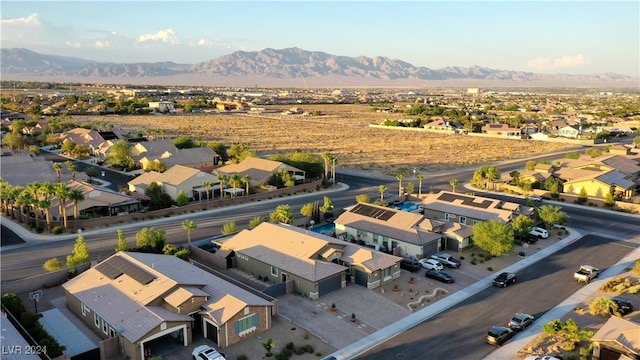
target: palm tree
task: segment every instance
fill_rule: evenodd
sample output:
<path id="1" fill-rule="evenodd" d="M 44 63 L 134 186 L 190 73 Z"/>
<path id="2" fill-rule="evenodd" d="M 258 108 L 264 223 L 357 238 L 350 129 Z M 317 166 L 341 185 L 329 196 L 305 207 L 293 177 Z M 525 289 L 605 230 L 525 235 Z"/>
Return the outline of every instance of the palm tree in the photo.
<path id="1" fill-rule="evenodd" d="M 220 184 L 220 190 L 221 200 L 225 199 L 224 198 L 224 186 L 228 179 L 229 178 L 225 175 L 220 175 L 217 177 Z"/>
<path id="2" fill-rule="evenodd" d="M 69 171 L 72 175 L 72 179 L 75 180 L 75 178 L 77 170 L 78 169 L 76 164 L 70 160 L 69 160 L 65 162 Z"/>
<path id="3" fill-rule="evenodd" d="M 240 179 L 244 182 L 246 189 L 246 196 L 250 195 L 249 194 L 249 190 L 251 177 L 249 175 L 245 175 Z"/>
<path id="4" fill-rule="evenodd" d="M 55 187 L 54 192 L 55 196 L 59 199 L 59 213 L 63 220 L 63 226 L 66 230 L 68 225 L 67 223 L 66 201 L 69 197 L 70 193 L 70 188 L 66 184 L 62 183 L 58 183 Z"/>
<path id="5" fill-rule="evenodd" d="M 402 182 L 405 177 L 405 175 L 403 174 L 400 174 L 396 175 L 396 178 L 399 182 L 399 196 L 402 196 Z"/>
<path id="6" fill-rule="evenodd" d="M 324 152 L 322 155 L 322 157 L 324 161 L 324 170 L 325 182 L 328 177 L 329 173 L 329 166 L 332 160 L 332 155 L 328 152 Z"/>
<path id="7" fill-rule="evenodd" d="M 74 219 L 76 229 L 77 227 L 77 221 L 79 216 L 78 207 L 78 203 L 79 201 L 83 201 L 85 198 L 84 194 L 81 190 L 77 189 L 72 189 L 69 194 L 69 199 L 74 201 Z"/>
<path id="8" fill-rule="evenodd" d="M 55 189 L 54 185 L 49 182 L 43 182 L 40 187 L 40 193 L 42 197 L 38 204 L 40 208 L 44 210 L 48 231 L 51 232 L 51 218 L 50 214 L 51 200 L 48 198 L 55 193 Z"/>
<path id="9" fill-rule="evenodd" d="M 202 184 L 203 187 L 205 188 L 207 200 L 207 207 L 208 209 L 209 201 L 209 197 L 210 199 L 209 193 L 209 189 L 213 187 L 213 182 L 209 181 L 204 181 Z"/>
<path id="10" fill-rule="evenodd" d="M 499 179 L 501 175 L 499 170 L 495 166 L 491 166 L 487 168 L 485 175 L 489 183 L 491 189 L 493 189 L 493 181 Z"/>
<path id="11" fill-rule="evenodd" d="M 383 185 L 379 185 L 378 190 L 380 193 L 380 200 L 383 201 L 384 199 L 384 193 L 387 189 L 387 187 Z"/>
<path id="12" fill-rule="evenodd" d="M 29 205 L 34 209 L 35 216 L 35 220 L 36 228 L 38 228 L 40 224 L 39 223 L 39 209 L 40 211 L 39 205 L 40 187 L 40 183 L 36 182 L 28 183 L 24 191 L 30 194 L 30 201 Z"/>
<path id="13" fill-rule="evenodd" d="M 29 216 L 29 210 L 34 200 L 33 196 L 30 192 L 25 189 L 27 188 L 21 188 L 18 194 L 16 199 L 16 203 L 15 203 L 18 208 L 19 216 L 19 222 L 23 222 L 23 215 L 26 215 L 27 219 L 26 222 L 28 222 Z"/>
<path id="14" fill-rule="evenodd" d="M 236 174 L 233 174 L 228 181 L 230 186 L 232 186 L 233 190 L 233 197 L 236 197 L 236 190 L 239 185 L 240 187 L 241 182 L 241 178 L 240 175 Z"/>
<path id="15" fill-rule="evenodd" d="M 422 192 L 422 182 L 424 178 L 424 175 L 420 174 L 418 174 L 417 177 L 419 181 L 419 197 L 421 196 Z"/>
<path id="16" fill-rule="evenodd" d="M 53 165 L 54 170 L 55 168 L 57 178 L 57 182 L 60 183 L 61 179 L 61 170 L 63 166 L 63 164 L 59 162 L 54 162 Z"/>
<path id="17" fill-rule="evenodd" d="M 10 199 L 10 195 L 13 189 L 13 186 L 4 180 L 0 179 L 0 195 L 1 201 L 2 213 L 7 214 L 8 214 L 8 203 Z"/>
<path id="18" fill-rule="evenodd" d="M 459 184 L 459 180 L 457 179 L 451 179 L 449 182 L 449 183 L 452 187 L 452 191 L 455 193 L 456 192 L 456 188 Z"/>
<path id="19" fill-rule="evenodd" d="M 192 242 L 191 241 L 191 231 L 197 228 L 197 224 L 193 221 L 189 219 L 185 219 L 182 223 L 183 228 L 187 230 L 188 243 Z"/>

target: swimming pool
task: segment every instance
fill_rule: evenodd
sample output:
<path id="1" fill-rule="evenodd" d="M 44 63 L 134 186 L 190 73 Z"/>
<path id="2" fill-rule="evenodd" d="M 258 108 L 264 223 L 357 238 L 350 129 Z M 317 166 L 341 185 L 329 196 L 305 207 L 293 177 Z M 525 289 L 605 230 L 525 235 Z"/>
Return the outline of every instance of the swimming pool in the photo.
<path id="1" fill-rule="evenodd" d="M 333 223 L 323 223 L 325 224 L 316 225 L 309 229 L 313 232 L 314 232 L 326 235 L 330 235 L 334 233 L 335 231 L 335 224 Z"/>
<path id="2" fill-rule="evenodd" d="M 391 208 L 414 213 L 418 213 L 422 212 L 423 209 L 421 203 L 409 202 L 404 202 L 398 205 L 392 206 L 391 207 Z"/>

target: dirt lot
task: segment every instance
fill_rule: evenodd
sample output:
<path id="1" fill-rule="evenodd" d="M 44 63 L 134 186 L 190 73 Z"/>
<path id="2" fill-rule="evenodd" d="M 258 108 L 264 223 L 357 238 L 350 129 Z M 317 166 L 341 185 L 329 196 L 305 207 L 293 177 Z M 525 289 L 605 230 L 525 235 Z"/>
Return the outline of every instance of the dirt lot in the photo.
<path id="1" fill-rule="evenodd" d="M 407 118 L 402 114 L 384 114 L 373 112 L 368 105 L 310 105 L 302 107 L 304 111 L 319 111 L 324 115 L 314 116 L 269 114 L 262 115 L 236 114 L 121 116 L 84 116 L 76 119 L 80 122 L 110 124 L 117 130 L 134 135 L 139 131 L 146 135 L 148 129 L 166 129 L 166 137 L 185 135 L 197 140 L 209 141 L 213 140 L 226 144 L 237 142 L 248 142 L 259 156 L 297 151 L 319 154 L 329 152 L 338 156 L 338 166 L 345 166 L 363 170 L 383 170 L 387 175 L 409 174 L 415 166 L 419 173 L 450 169 L 527 156 L 536 153 L 553 152 L 570 146 L 560 143 L 441 134 L 423 131 L 406 131 L 389 128 L 372 128 L 369 124 L 377 124 L 386 119 L 398 119 Z"/>

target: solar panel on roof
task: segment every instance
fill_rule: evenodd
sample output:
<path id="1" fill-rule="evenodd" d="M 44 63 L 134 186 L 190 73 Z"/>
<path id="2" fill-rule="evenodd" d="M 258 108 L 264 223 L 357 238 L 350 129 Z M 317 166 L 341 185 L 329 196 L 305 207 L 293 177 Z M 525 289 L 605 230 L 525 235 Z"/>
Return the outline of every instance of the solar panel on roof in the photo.
<path id="1" fill-rule="evenodd" d="M 111 279 L 115 279 L 124 273 L 126 274 L 138 282 L 145 285 L 151 282 L 156 277 L 143 269 L 123 258 L 118 256 L 106 260 L 97 265 L 96 269 Z"/>
<path id="2" fill-rule="evenodd" d="M 466 196 L 458 194 L 446 193 L 442 193 L 438 196 L 438 200 L 452 203 L 456 200 L 462 200 L 462 205 L 485 209 L 489 207 L 494 201 L 488 200 L 484 200 L 481 202 L 475 202 L 474 197 Z"/>
<path id="3" fill-rule="evenodd" d="M 96 268 L 99 271 L 104 275 L 113 280 L 123 274 L 123 272 L 118 269 L 111 264 L 110 265 L 109 260 L 105 260 L 97 265 Z"/>
<path id="4" fill-rule="evenodd" d="M 112 131 L 104 131 L 98 133 L 101 135 L 104 140 L 111 140 L 118 139 L 118 136 Z"/>
<path id="5" fill-rule="evenodd" d="M 391 210 L 383 209 L 360 203 L 353 208 L 351 212 L 361 215 L 385 221 L 391 218 L 395 213 L 395 212 Z"/>

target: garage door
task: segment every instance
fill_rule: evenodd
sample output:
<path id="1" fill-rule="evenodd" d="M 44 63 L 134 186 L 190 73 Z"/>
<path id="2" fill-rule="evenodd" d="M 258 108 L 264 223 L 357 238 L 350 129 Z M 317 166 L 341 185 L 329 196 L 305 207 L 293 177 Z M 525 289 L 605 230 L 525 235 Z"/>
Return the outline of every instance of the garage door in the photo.
<path id="1" fill-rule="evenodd" d="M 356 270 L 355 273 L 355 283 L 359 285 L 367 287 L 368 285 L 368 274 L 365 272 Z"/>
<path id="2" fill-rule="evenodd" d="M 341 288 L 342 278 L 341 273 L 330 278 L 324 280 L 318 283 L 318 288 L 319 296 L 322 296 L 331 292 L 332 291 L 336 290 Z"/>
<path id="3" fill-rule="evenodd" d="M 207 322 L 206 321 L 207 333 L 207 338 L 211 340 L 217 345 L 218 345 L 217 338 L 217 327 L 212 324 L 213 323 Z"/>

